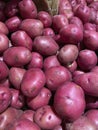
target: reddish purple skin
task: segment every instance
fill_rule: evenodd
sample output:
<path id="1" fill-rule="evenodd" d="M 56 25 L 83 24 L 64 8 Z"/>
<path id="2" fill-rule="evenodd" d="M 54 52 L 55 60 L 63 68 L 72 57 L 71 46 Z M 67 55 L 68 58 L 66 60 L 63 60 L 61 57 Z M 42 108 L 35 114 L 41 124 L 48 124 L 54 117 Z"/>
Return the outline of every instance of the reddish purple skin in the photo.
<path id="1" fill-rule="evenodd" d="M 55 40 L 52 38 L 48 36 L 37 36 L 34 40 L 33 46 L 34 50 L 45 56 L 48 56 L 56 54 L 59 49 L 59 47 Z"/>
<path id="2" fill-rule="evenodd" d="M 69 44 L 67 43 L 72 44 L 78 44 L 82 39 L 83 41 L 83 30 L 81 28 L 77 28 L 79 27 L 75 24 L 68 24 L 68 25 L 63 27 L 60 31 L 61 40 L 66 44 Z"/>
<path id="3" fill-rule="evenodd" d="M 10 103 L 11 107 L 18 109 L 21 109 L 24 105 L 25 102 L 24 97 L 20 91 L 12 88 L 10 89 L 12 96 L 11 101 L 11 105 Z"/>
<path id="4" fill-rule="evenodd" d="M 58 87 L 65 82 L 72 80 L 71 79 L 71 74 L 69 70 L 65 67 L 61 66 L 55 66 L 53 67 L 52 67 L 48 69 L 45 71 L 46 81 L 46 86 L 52 91 L 58 90 L 57 89 Z"/>
<path id="5" fill-rule="evenodd" d="M 51 106 L 47 105 L 46 105 L 42 107 L 41 107 L 38 109 L 36 111 L 34 115 L 34 120 L 40 127 L 40 128 L 45 129 L 48 130 L 46 129 L 51 129 L 56 128 L 54 127 L 61 124 L 61 120 L 55 112 Z"/>
<path id="6" fill-rule="evenodd" d="M 92 72 L 98 73 L 98 66 L 97 65 L 91 69 L 91 73 Z"/>
<path id="7" fill-rule="evenodd" d="M 14 32 L 18 30 L 21 23 L 21 19 L 17 16 L 14 16 L 10 18 L 5 21 L 5 23 L 9 31 L 10 32 Z"/>
<path id="8" fill-rule="evenodd" d="M 5 79 L 0 81 L 0 87 L 3 86 L 4 87 L 8 87 L 8 89 L 11 85 L 10 82 L 8 78 Z"/>
<path id="9" fill-rule="evenodd" d="M 23 0 L 19 2 L 18 5 L 20 14 L 23 19 L 31 18 L 32 19 L 37 17 L 37 9 L 34 2 L 31 0 Z"/>
<path id="10" fill-rule="evenodd" d="M 0 32 L 6 35 L 8 35 L 9 31 L 6 25 L 4 25 L 6 24 L 0 21 Z"/>
<path id="11" fill-rule="evenodd" d="M 84 33 L 83 41 L 85 45 L 88 49 L 96 51 L 94 50 L 98 50 L 98 41 L 97 43 L 98 39 L 98 32 L 97 32 L 93 30 L 85 30 Z"/>
<path id="12" fill-rule="evenodd" d="M 88 30 L 89 32 L 89 30 L 94 31 L 96 31 L 96 24 L 89 23 L 85 23 L 84 26 L 84 30 Z"/>
<path id="13" fill-rule="evenodd" d="M 24 95 L 28 97 L 32 97 L 32 98 L 38 95 L 38 94 L 44 86 L 46 82 L 45 74 L 44 73 L 41 69 L 37 68 L 32 68 L 28 70 L 27 70 L 23 78 L 21 85 L 21 90 Z"/>
<path id="14" fill-rule="evenodd" d="M 90 109 L 92 110 L 88 110 L 85 114 L 85 116 L 89 119 L 96 125 L 96 126 L 98 130 L 98 110 L 96 109 Z"/>
<path id="15" fill-rule="evenodd" d="M 12 97 L 10 89 L 6 87 L 2 86 L 0 88 L 0 113 L 4 112 L 8 107 L 10 105 L 11 101 L 11 97 Z"/>
<path id="16" fill-rule="evenodd" d="M 45 36 L 49 36 L 53 38 L 54 40 L 55 34 L 55 33 L 53 29 L 51 28 L 44 28 L 43 31 L 42 35 Z"/>
<path id="17" fill-rule="evenodd" d="M 5 22 L 6 18 L 3 10 L 0 10 L 0 20 L 1 22 Z"/>
<path id="18" fill-rule="evenodd" d="M 38 36 L 42 35 L 43 29 L 44 28 L 43 24 L 40 20 L 36 19 L 26 19 L 22 21 L 20 25 L 19 29 L 27 32 L 27 34 L 32 38 L 36 38 L 34 37 Z"/>
<path id="19" fill-rule="evenodd" d="M 90 8 L 90 17 L 89 22 L 97 24 L 96 23 L 97 11 L 93 8 Z"/>
<path id="20" fill-rule="evenodd" d="M 52 19 L 52 26 L 55 31 L 55 32 L 59 32 L 62 27 L 63 29 L 63 27 L 68 25 L 68 20 L 66 16 L 62 14 L 57 14 L 59 15 L 54 15 Z M 58 21 L 58 22 L 57 23 L 57 21 Z"/>
<path id="21" fill-rule="evenodd" d="M 48 56 L 48 57 L 44 59 L 44 63 L 43 66 L 44 70 L 46 70 L 52 67 L 56 66 L 60 66 L 60 64 L 59 60 L 58 60 L 56 55 L 51 55 L 53 56 Z"/>
<path id="22" fill-rule="evenodd" d="M 57 90 L 54 96 L 54 103 L 53 103 L 55 110 L 58 114 L 59 115 L 63 118 L 66 119 L 67 123 L 68 121 L 70 122 L 74 121 L 80 117 L 84 112 L 86 104 L 85 101 L 84 92 L 82 88 L 75 83 L 73 82 L 66 82 L 66 83 L 60 86 Z M 76 106 L 77 103 L 77 108 Z"/>
<path id="23" fill-rule="evenodd" d="M 34 118 L 33 120 L 34 116 L 35 111 L 34 111 L 30 109 L 26 109 L 28 110 L 24 110 L 20 118 L 21 119 L 27 119 L 33 122 L 34 122 Z"/>
<path id="24" fill-rule="evenodd" d="M 25 31 L 19 30 L 11 34 L 11 41 L 14 47 L 15 46 L 22 46 L 26 47 L 31 51 L 32 51 L 33 41 L 30 37 Z"/>
<path id="25" fill-rule="evenodd" d="M 93 9 L 98 10 L 98 1 L 94 1 L 88 6 L 91 8 L 95 8 Z"/>
<path id="26" fill-rule="evenodd" d="M 20 47 L 22 46 L 18 47 L 13 47 L 15 46 L 8 48 L 3 54 L 3 58 L 7 65 L 13 67 L 21 67 L 27 64 L 31 61 L 31 54 L 30 50 L 25 47 Z"/>
<path id="27" fill-rule="evenodd" d="M 35 98 L 27 98 L 27 105 L 33 110 L 37 110 L 39 108 L 45 106 L 43 105 L 48 105 L 50 99 L 52 95 L 51 91 L 50 90 L 46 88 L 42 88 L 41 90 Z"/>
<path id="28" fill-rule="evenodd" d="M 32 52 L 31 56 L 31 60 L 27 66 L 28 69 L 33 68 L 43 68 L 43 59 L 42 55 L 37 52 Z"/>
<path id="29" fill-rule="evenodd" d="M 50 14 L 48 12 L 44 11 L 39 11 L 37 15 L 37 17 L 43 24 L 45 29 L 46 28 L 47 28 L 51 26 L 52 22 L 52 18 Z"/>
<path id="30" fill-rule="evenodd" d="M 14 87 L 14 88 L 19 89 L 20 89 L 21 83 L 24 75 L 26 71 L 25 69 L 17 67 L 12 67 L 11 69 L 10 67 L 9 74 L 9 79 L 11 83 Z M 14 75 L 14 76 L 13 77 L 13 75 Z"/>
<path id="31" fill-rule="evenodd" d="M 0 81 L 4 80 L 8 77 L 9 69 L 7 65 L 6 65 L 4 61 L 0 61 Z"/>
<path id="32" fill-rule="evenodd" d="M 72 74 L 73 78 L 74 77 L 78 75 L 86 73 L 85 72 L 81 70 L 75 70 Z"/>
<path id="33" fill-rule="evenodd" d="M 8 38 L 4 33 L 0 32 L 0 54 L 2 54 L 7 48 L 8 50 L 9 44 L 9 39 Z"/>
<path id="34" fill-rule="evenodd" d="M 63 130 L 63 127 L 61 125 L 57 125 L 54 129 L 51 130 Z"/>
<path id="35" fill-rule="evenodd" d="M 69 70 L 72 74 L 77 68 L 77 62 L 75 61 L 72 63 L 65 67 Z"/>
<path id="36" fill-rule="evenodd" d="M 17 120 L 6 129 L 7 130 L 41 130 L 39 126 L 35 123 L 27 119 L 19 119 Z"/>
<path id="37" fill-rule="evenodd" d="M 78 66 L 82 69 L 80 70 L 88 71 L 92 69 L 92 68 L 96 66 L 97 62 L 97 56 L 95 52 L 91 50 L 85 49 L 80 51 L 77 59 L 77 62 Z M 90 60 L 91 59 L 93 60 Z"/>
<path id="38" fill-rule="evenodd" d="M 98 78 L 98 74 L 97 74 L 94 72 L 87 72 L 89 73 L 85 73 L 80 75 L 75 76 L 73 79 L 74 82 L 82 87 L 85 93 L 85 94 L 90 95 L 96 97 L 98 96 L 98 81 L 97 83 Z"/>

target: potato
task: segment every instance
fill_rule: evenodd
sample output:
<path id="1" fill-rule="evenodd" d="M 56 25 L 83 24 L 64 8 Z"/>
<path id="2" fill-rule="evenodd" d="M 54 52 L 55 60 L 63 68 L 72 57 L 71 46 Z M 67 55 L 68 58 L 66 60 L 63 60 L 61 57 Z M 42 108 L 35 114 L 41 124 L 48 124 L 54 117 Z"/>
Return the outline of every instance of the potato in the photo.
<path id="1" fill-rule="evenodd" d="M 32 68 L 28 70 L 27 70 L 23 77 L 23 79 L 21 83 L 21 90 L 24 95 L 28 97 L 33 97 L 37 96 L 37 95 L 41 90 L 44 86 L 46 82 L 45 74 L 44 73 L 41 69 L 37 68 Z"/>
<path id="2" fill-rule="evenodd" d="M 89 72 L 87 73 L 83 73 L 85 74 L 78 75 L 73 78 L 73 81 L 82 87 L 86 94 L 89 95 L 97 97 L 98 95 L 98 84 L 97 80 L 98 78 L 98 74 L 97 74 L 94 72 Z"/>
<path id="3" fill-rule="evenodd" d="M 31 52 L 32 50 L 33 42 L 29 35 L 24 31 L 20 30 L 17 31 L 11 34 L 11 41 L 13 46 L 22 46 L 27 47 Z"/>
<path id="4" fill-rule="evenodd" d="M 38 109 L 36 111 L 34 115 L 34 120 L 40 127 L 41 128 L 47 130 L 52 129 L 56 126 L 61 124 L 61 120 L 55 112 L 51 106 L 46 105 L 42 107 L 41 107 Z"/>
<path id="5" fill-rule="evenodd" d="M 8 48 L 3 54 L 3 58 L 7 65 L 14 67 L 21 67 L 29 63 L 31 59 L 31 54 L 30 50 L 25 47 L 20 47 L 22 46 L 18 47 L 13 47 L 15 46 Z"/>
<path id="6" fill-rule="evenodd" d="M 77 68 L 77 62 L 75 60 L 74 62 L 66 66 L 67 69 L 72 73 L 74 73 L 75 70 L 76 72 Z"/>
<path id="7" fill-rule="evenodd" d="M 32 109 L 33 110 L 37 110 L 39 108 L 45 106 L 43 105 L 48 105 L 50 99 L 52 95 L 51 91 L 48 89 L 44 87 L 40 90 L 40 91 L 37 96 L 33 98 L 29 98 L 28 96 L 27 101 L 27 103 L 28 107 Z"/>
<path id="8" fill-rule="evenodd" d="M 4 25 L 6 24 L 1 21 L 0 22 L 0 32 L 6 35 L 8 35 L 9 31 L 6 25 Z"/>
<path id="9" fill-rule="evenodd" d="M 36 38 L 34 37 L 38 36 L 42 35 L 43 29 L 44 28 L 43 24 L 40 20 L 36 19 L 24 19 L 21 23 L 19 29 L 27 32 L 27 34 L 32 38 Z"/>
<path id="10" fill-rule="evenodd" d="M 91 23 L 87 22 L 89 23 L 85 23 L 84 26 L 84 30 L 87 30 L 96 31 L 96 24 Z M 85 33 L 83 34 L 85 35 Z M 83 36 L 85 37 L 87 36 Z M 85 41 L 84 40 L 84 42 L 85 42 Z"/>
<path id="11" fill-rule="evenodd" d="M 9 68 L 7 66 L 4 61 L 0 61 L 0 81 L 3 80 L 5 80 L 8 76 L 9 72 Z"/>
<path id="12" fill-rule="evenodd" d="M 15 89 L 20 89 L 21 83 L 24 75 L 26 71 L 25 69 L 17 67 L 13 67 L 11 68 L 10 68 L 9 72 L 9 76 L 8 76 L 11 83 Z M 14 76 L 13 77 L 13 75 L 14 75 Z"/>
<path id="13" fill-rule="evenodd" d="M 31 18 L 32 19 L 37 17 L 37 9 L 33 1 L 31 0 L 23 0 L 19 2 L 18 5 L 20 14 L 23 19 Z"/>
<path id="14" fill-rule="evenodd" d="M 52 67 L 48 69 L 45 71 L 46 81 L 46 86 L 52 91 L 58 90 L 57 89 L 58 87 L 65 82 L 72 80 L 71 79 L 71 74 L 69 70 L 68 72 L 68 69 L 62 66 L 56 66 Z"/>
<path id="15" fill-rule="evenodd" d="M 58 114 L 58 115 L 64 119 L 68 122 L 72 122 L 78 119 L 84 112 L 86 105 L 85 101 L 84 92 L 82 88 L 80 86 L 73 82 L 66 82 L 60 86 L 57 90 L 54 96 L 54 101 L 53 105 L 55 109 L 55 110 Z M 77 103 L 77 108 L 76 106 Z"/>
<path id="16" fill-rule="evenodd" d="M 48 56 L 56 54 L 59 48 L 58 44 L 56 43 L 54 39 L 48 36 L 37 36 L 34 40 L 33 46 L 34 50 L 45 56 Z"/>
<path id="17" fill-rule="evenodd" d="M 53 29 L 48 27 L 49 28 L 44 28 L 43 31 L 42 35 L 45 36 L 49 36 L 53 38 L 55 41 L 55 33 Z"/>

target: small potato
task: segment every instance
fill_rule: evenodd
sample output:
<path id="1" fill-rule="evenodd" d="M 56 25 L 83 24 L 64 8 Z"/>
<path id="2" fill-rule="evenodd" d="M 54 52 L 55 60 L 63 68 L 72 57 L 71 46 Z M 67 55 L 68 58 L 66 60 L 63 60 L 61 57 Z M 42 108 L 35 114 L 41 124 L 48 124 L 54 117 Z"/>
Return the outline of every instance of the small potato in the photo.
<path id="1" fill-rule="evenodd" d="M 37 15 L 37 17 L 43 24 L 45 28 L 50 27 L 52 23 L 52 18 L 50 14 L 48 12 L 44 11 L 39 11 Z"/>
<path id="2" fill-rule="evenodd" d="M 45 36 L 49 36 L 53 38 L 54 39 L 55 37 L 55 33 L 53 29 L 48 27 L 49 28 L 44 28 L 43 31 L 42 35 Z"/>
<path id="3" fill-rule="evenodd" d="M 41 128 L 47 130 L 53 129 L 54 127 L 61 124 L 61 120 L 55 112 L 51 106 L 46 105 L 42 107 L 41 107 L 38 109 L 36 111 L 34 115 L 34 120 L 40 127 Z"/>
<path id="4" fill-rule="evenodd" d="M 54 39 L 48 36 L 37 36 L 34 40 L 33 46 L 34 50 L 45 56 L 49 56 L 57 53 L 57 52 L 59 48 L 58 44 L 56 43 Z"/>
<path id="5" fill-rule="evenodd" d="M 7 48 L 8 50 L 9 45 L 9 41 L 8 37 L 4 34 L 0 32 L 0 54 L 2 54 Z"/>
<path id="6" fill-rule="evenodd" d="M 59 66 L 60 66 L 60 63 L 56 55 L 51 55 L 53 56 L 48 56 L 48 57 L 44 59 L 44 63 L 43 66 L 44 70 L 46 70 L 50 68 L 50 67 Z"/>
<path id="7" fill-rule="evenodd" d="M 5 23 L 9 31 L 10 32 L 14 32 L 18 30 L 19 28 L 20 22 L 21 24 L 21 20 L 18 16 L 14 16 L 10 18 L 5 21 Z"/>
<path id="8" fill-rule="evenodd" d="M 36 97 L 34 98 L 29 98 L 28 96 L 27 101 L 27 103 L 28 107 L 29 107 L 33 110 L 37 110 L 39 108 L 45 106 L 43 105 L 48 105 L 50 99 L 52 95 L 51 91 L 48 89 L 44 87 L 43 87 Z"/>
<path id="9" fill-rule="evenodd" d="M 77 75 L 77 76 L 73 78 L 73 81 L 77 84 L 81 86 L 86 94 L 89 95 L 93 96 L 98 97 L 98 81 L 97 83 L 98 78 L 98 74 L 94 72 L 87 72 L 89 73 L 80 74 L 82 75 Z"/>
<path id="10" fill-rule="evenodd" d="M 10 89 L 7 87 L 1 86 L 0 89 L 0 113 L 4 112 L 8 107 L 10 105 L 12 96 L 11 93 Z"/>
<path id="11" fill-rule="evenodd" d="M 8 77 L 9 71 L 9 69 L 5 63 L 6 62 L 0 61 L 0 81 L 4 80 Z"/>
<path id="12" fill-rule="evenodd" d="M 42 55 L 41 55 L 37 52 L 32 52 L 31 56 L 31 60 L 27 66 L 28 69 L 33 68 L 43 68 L 43 59 Z"/>
<path id="13" fill-rule="evenodd" d="M 68 65 L 75 61 L 77 59 L 79 52 L 79 51 L 76 45 L 68 44 L 66 45 L 65 45 L 62 47 L 58 53 L 57 58 L 58 56 L 58 60 L 62 63 L 60 64 L 67 65 Z"/>
<path id="14" fill-rule="evenodd" d="M 65 67 L 61 66 L 56 66 L 52 67 L 48 69 L 45 71 L 46 81 L 46 85 L 49 89 L 53 91 L 57 90 L 58 87 L 62 84 L 67 81 L 70 81 L 71 79 L 71 74 L 69 70 Z"/>
<path id="15" fill-rule="evenodd" d="M 31 54 L 30 50 L 25 47 L 11 47 L 7 49 L 3 54 L 3 58 L 7 65 L 14 67 L 20 67 L 25 65 L 29 63 L 31 59 Z"/>
<path id="16" fill-rule="evenodd" d="M 31 0 L 23 0 L 19 2 L 18 5 L 20 14 L 23 19 L 31 18 L 32 19 L 37 17 L 37 9 L 33 1 Z"/>
<path id="17" fill-rule="evenodd" d="M 42 35 L 43 29 L 44 28 L 43 24 L 40 20 L 36 19 L 26 19 L 22 21 L 20 25 L 19 29 L 27 32 L 27 34 L 32 38 L 36 38 L 34 37 L 38 36 Z"/>
<path id="18" fill-rule="evenodd" d="M 6 35 L 8 35 L 9 31 L 6 25 L 4 25 L 6 24 L 0 21 L 0 32 Z"/>
<path id="19" fill-rule="evenodd" d="M 28 97 L 34 97 L 38 95 L 38 94 L 44 86 L 46 82 L 45 74 L 44 73 L 41 69 L 37 68 L 32 68 L 28 70 L 27 70 L 25 74 L 24 75 L 21 85 L 21 90 L 24 95 Z"/>
<path id="20" fill-rule="evenodd" d="M 85 101 L 84 92 L 82 88 L 75 83 L 73 82 L 67 82 L 63 84 L 62 84 L 57 90 L 54 96 L 54 101 L 53 105 L 55 109 L 55 110 L 58 114 L 60 116 L 66 120 L 67 122 L 69 122 L 67 121 L 72 122 L 79 118 L 84 112 L 86 105 Z M 77 108 L 76 106 L 77 103 Z"/>
<path id="21" fill-rule="evenodd" d="M 82 50 L 80 51 L 77 59 L 77 63 L 81 70 L 88 71 L 92 69 L 92 68 L 96 66 L 97 62 L 97 56 L 95 52 L 91 50 L 87 49 Z M 91 60 L 90 61 L 90 59 L 91 59 Z"/>
<path id="22" fill-rule="evenodd" d="M 64 43 L 69 44 L 67 43 L 72 44 L 77 44 L 81 41 L 83 40 L 83 30 L 80 28 L 75 24 L 68 24 L 68 25 L 63 27 L 62 29 L 61 27 L 60 34 L 61 38 Z"/>
<path id="23" fill-rule="evenodd" d="M 33 42 L 29 35 L 24 31 L 20 30 L 17 31 L 11 34 L 11 41 L 14 47 L 15 46 L 22 46 L 27 47 L 31 52 L 32 50 Z"/>

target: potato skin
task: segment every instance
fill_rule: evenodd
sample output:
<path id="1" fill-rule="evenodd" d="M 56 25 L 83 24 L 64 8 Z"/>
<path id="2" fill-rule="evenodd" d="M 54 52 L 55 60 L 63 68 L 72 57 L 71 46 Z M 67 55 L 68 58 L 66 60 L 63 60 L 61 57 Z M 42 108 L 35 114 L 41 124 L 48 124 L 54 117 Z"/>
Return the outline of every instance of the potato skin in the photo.
<path id="1" fill-rule="evenodd" d="M 27 70 L 23 77 L 23 79 L 21 85 L 21 90 L 25 96 L 30 97 L 35 97 L 40 91 L 44 86 L 46 82 L 45 74 L 44 73 L 41 69 L 37 68 L 34 68 Z"/>
<path id="2" fill-rule="evenodd" d="M 54 101 L 53 105 L 55 109 L 55 110 L 58 114 L 60 116 L 66 120 L 68 122 L 72 122 L 79 118 L 84 112 L 86 105 L 85 101 L 84 92 L 82 88 L 73 82 L 67 82 L 63 84 L 57 89 L 57 90 L 54 96 Z M 77 108 L 76 106 L 77 103 Z"/>
<path id="3" fill-rule="evenodd" d="M 4 25 L 6 24 L 1 21 L 0 22 L 0 32 L 6 35 L 8 35 L 9 31 L 6 25 Z"/>
<path id="4" fill-rule="evenodd" d="M 25 47 L 11 47 L 7 49 L 3 54 L 3 58 L 7 65 L 11 66 L 12 67 L 21 67 L 29 63 L 31 59 L 31 54 L 30 50 Z"/>

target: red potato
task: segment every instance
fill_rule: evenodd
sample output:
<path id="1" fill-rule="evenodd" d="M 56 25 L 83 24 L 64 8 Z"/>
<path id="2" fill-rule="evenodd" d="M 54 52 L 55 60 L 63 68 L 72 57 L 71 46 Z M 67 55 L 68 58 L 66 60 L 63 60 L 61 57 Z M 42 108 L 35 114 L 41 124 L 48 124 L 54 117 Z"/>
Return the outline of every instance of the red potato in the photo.
<path id="1" fill-rule="evenodd" d="M 44 60 L 43 66 L 44 70 L 46 70 L 52 67 L 56 66 L 60 66 L 60 63 L 56 55 L 51 55 L 53 56 L 49 56 L 46 58 Z"/>
<path id="2" fill-rule="evenodd" d="M 91 50 L 85 49 L 80 51 L 77 59 L 77 63 L 81 70 L 87 71 L 91 70 L 95 65 L 96 67 L 97 61 L 97 56 L 95 52 Z M 91 59 L 93 60 L 90 60 Z"/>
<path id="3" fill-rule="evenodd" d="M 96 23 L 97 11 L 93 8 L 90 8 L 90 18 L 89 22 L 97 24 Z"/>
<path id="4" fill-rule="evenodd" d="M 25 31 L 19 30 L 11 34 L 11 41 L 14 47 L 15 46 L 22 46 L 26 47 L 31 51 L 32 51 L 33 41 L 30 37 Z"/>
<path id="5" fill-rule="evenodd" d="M 68 44 L 66 45 L 65 45 L 59 50 L 61 51 L 59 51 L 57 56 L 59 61 L 60 61 L 60 63 L 64 65 L 68 65 L 75 61 L 77 59 L 79 52 L 78 47 L 76 45 Z"/>
<path id="6" fill-rule="evenodd" d="M 74 62 L 66 66 L 66 67 L 72 74 L 76 69 L 77 71 L 77 62 L 75 60 Z"/>
<path id="7" fill-rule="evenodd" d="M 91 73 L 92 72 L 98 73 L 98 66 L 97 65 L 91 69 Z"/>
<path id="8" fill-rule="evenodd" d="M 43 23 L 44 27 L 45 28 L 50 27 L 52 23 L 52 17 L 48 12 L 44 11 L 39 11 L 37 15 L 37 18 Z"/>
<path id="9" fill-rule="evenodd" d="M 65 67 L 61 66 L 55 66 L 53 67 L 52 67 L 48 69 L 45 71 L 46 81 L 46 86 L 52 91 L 58 90 L 57 89 L 58 87 L 65 82 L 72 80 L 71 79 L 71 74 L 69 70 Z"/>
<path id="10" fill-rule="evenodd" d="M 87 30 L 96 31 L 96 24 L 89 23 L 85 23 L 84 26 L 84 30 Z M 85 33 L 83 34 L 85 35 Z M 84 36 L 84 37 L 85 37 L 86 36 Z"/>
<path id="11" fill-rule="evenodd" d="M 97 32 L 93 30 L 85 30 L 84 33 L 83 41 L 85 45 L 88 49 L 96 51 L 94 50 L 98 50 L 98 32 Z"/>
<path id="12" fill-rule="evenodd" d="M 63 130 L 63 127 L 61 125 L 57 125 L 54 129 L 51 130 Z"/>
<path id="13" fill-rule="evenodd" d="M 28 110 L 24 110 L 20 117 L 20 119 L 27 119 L 33 122 L 34 122 L 34 113 L 36 112 L 30 109 L 26 109 Z"/>
<path id="14" fill-rule="evenodd" d="M 32 68 L 28 70 L 27 70 L 25 74 L 24 75 L 21 85 L 21 90 L 24 95 L 28 97 L 34 97 L 38 95 L 38 94 L 44 86 L 46 82 L 45 74 L 44 73 L 41 69 L 37 68 Z"/>
<path id="15" fill-rule="evenodd" d="M 12 88 L 10 89 L 12 97 L 11 100 L 10 106 L 17 109 L 21 109 L 24 105 L 25 104 L 25 100 L 24 97 L 20 91 Z"/>
<path id="16" fill-rule="evenodd" d="M 32 98 L 27 98 L 27 103 L 28 107 L 32 109 L 33 110 L 37 110 L 39 108 L 45 106 L 43 105 L 48 105 L 49 102 L 52 95 L 51 91 L 48 89 L 44 87 L 40 90 L 40 91 L 36 97 Z"/>
<path id="17" fill-rule="evenodd" d="M 9 18 L 17 15 L 19 11 L 18 8 L 18 2 L 22 0 L 11 0 L 7 2 L 6 1 L 5 11 L 4 11 L 6 16 Z"/>
<path id="18" fill-rule="evenodd" d="M 60 31 L 60 29 L 67 25 L 68 25 L 68 18 L 65 16 L 67 15 L 59 14 L 58 15 L 54 15 L 52 19 L 52 26 L 54 30 L 56 33 Z M 57 21 L 58 21 L 58 22 L 57 23 Z"/>
<path id="19" fill-rule="evenodd" d="M 31 0 L 23 0 L 19 2 L 18 5 L 20 14 L 23 19 L 31 18 L 32 19 L 37 17 L 37 9 L 35 3 Z"/>
<path id="20" fill-rule="evenodd" d="M 91 8 L 95 8 L 93 9 L 98 10 L 98 1 L 95 1 L 91 2 L 92 3 L 88 6 Z"/>
<path id="21" fill-rule="evenodd" d="M 77 44 L 81 41 L 83 40 L 83 30 L 80 28 L 75 24 L 67 24 L 69 25 L 62 27 L 64 28 L 61 28 L 60 32 L 61 40 L 66 44 Z"/>
<path id="22" fill-rule="evenodd" d="M 27 66 L 28 69 L 33 68 L 43 68 L 43 59 L 42 55 L 41 55 L 37 52 L 32 52 L 31 56 L 31 60 Z"/>
<path id="23" fill-rule="evenodd" d="M 6 62 L 0 61 L 0 81 L 4 80 L 8 77 L 9 69 L 5 63 Z"/>
<path id="24" fill-rule="evenodd" d="M 19 28 L 20 29 L 27 32 L 27 34 L 32 38 L 36 38 L 34 37 L 38 36 L 42 35 L 43 29 L 44 28 L 43 24 L 40 20 L 36 19 L 26 19 L 22 21 Z"/>
<path id="25" fill-rule="evenodd" d="M 6 63 L 8 66 L 17 67 L 21 67 L 27 64 L 31 61 L 31 54 L 30 50 L 25 47 L 11 47 L 7 49 L 3 54 L 3 58 Z"/>
<path id="26" fill-rule="evenodd" d="M 59 47 L 55 40 L 52 38 L 48 36 L 37 36 L 34 40 L 33 46 L 34 50 L 45 56 L 48 56 L 56 54 L 59 49 Z"/>
<path id="27" fill-rule="evenodd" d="M 2 54 L 7 48 L 8 50 L 9 45 L 9 41 L 8 37 L 4 34 L 0 32 L 0 54 Z"/>
<path id="28" fill-rule="evenodd" d="M 44 28 L 43 31 L 42 35 L 45 36 L 49 36 L 53 38 L 54 40 L 55 36 L 55 33 L 53 29 L 51 28 Z"/>
<path id="29" fill-rule="evenodd" d="M 67 0 L 59 0 L 58 11 L 59 14 L 63 14 L 67 16 L 68 20 L 69 19 L 75 14 L 73 14 L 71 5 L 69 1 Z"/>
<path id="30" fill-rule="evenodd" d="M 12 107 L 8 107 L 5 111 L 0 114 L 0 130 L 5 130 L 7 127 L 8 126 L 13 123 L 13 122 L 19 118 L 20 118 L 21 114 L 22 114 L 22 110 L 19 110 Z"/>
<path id="31" fill-rule="evenodd" d="M 10 32 L 14 32 L 18 30 L 21 23 L 21 19 L 17 16 L 14 16 L 10 18 L 5 21 L 5 23 L 9 31 Z"/>
<path id="32" fill-rule="evenodd" d="M 21 83 L 24 75 L 26 71 L 25 69 L 17 67 L 12 67 L 11 69 L 10 67 L 9 74 L 9 80 L 15 89 L 20 89 Z M 13 75 L 14 75 L 14 76 L 13 77 Z"/>
<path id="33" fill-rule="evenodd" d="M 9 31 L 6 25 L 4 25 L 6 24 L 1 21 L 0 22 L 0 32 L 6 35 L 8 35 Z"/>
<path id="34" fill-rule="evenodd" d="M 55 112 L 51 106 L 47 105 L 42 107 L 41 107 L 38 109 L 36 111 L 34 115 L 34 120 L 36 123 L 37 124 L 41 127 L 40 128 L 47 130 L 49 130 L 55 128 L 56 126 L 61 124 L 61 120 Z"/>
<path id="35" fill-rule="evenodd" d="M 6 130 L 41 130 L 39 126 L 35 123 L 27 119 L 19 119 L 17 120 L 12 124 L 8 127 L 7 126 Z"/>
<path id="36" fill-rule="evenodd" d="M 75 77 L 73 79 L 74 82 L 82 87 L 85 93 L 85 94 L 90 95 L 96 97 L 98 97 L 98 84 L 97 80 L 98 78 L 98 74 L 97 74 L 94 72 L 89 72 L 87 73 L 83 73 L 85 74 L 78 75 Z"/>
<path id="37" fill-rule="evenodd" d="M 4 112 L 8 107 L 10 105 L 12 96 L 11 93 L 10 89 L 7 87 L 1 86 L 0 89 L 0 113 Z"/>
<path id="38" fill-rule="evenodd" d="M 5 79 L 0 81 L 0 88 L 1 86 L 10 88 L 11 85 L 9 79 L 7 78 Z"/>
<path id="39" fill-rule="evenodd" d="M 92 110 L 88 110 L 85 114 L 85 116 L 95 124 L 98 130 L 98 110 L 96 109 L 90 109 Z"/>
<path id="40" fill-rule="evenodd" d="M 86 117 L 84 116 L 82 116 L 79 118 L 66 128 L 66 130 L 91 130 L 89 129 L 93 130 L 97 130 L 95 124 L 90 120 Z"/>
<path id="41" fill-rule="evenodd" d="M 72 122 L 78 119 L 84 112 L 86 105 L 85 101 L 84 92 L 82 88 L 75 83 L 73 82 L 67 82 L 65 83 L 58 88 L 54 96 L 54 101 L 53 105 L 55 109 L 55 110 L 58 114 L 60 116 L 66 120 L 67 122 L 69 122 L 67 121 Z M 77 108 L 76 106 L 77 103 Z"/>
<path id="42" fill-rule="evenodd" d="M 81 70 L 75 70 L 72 74 L 73 78 L 74 77 L 78 75 L 86 73 L 85 72 Z"/>

